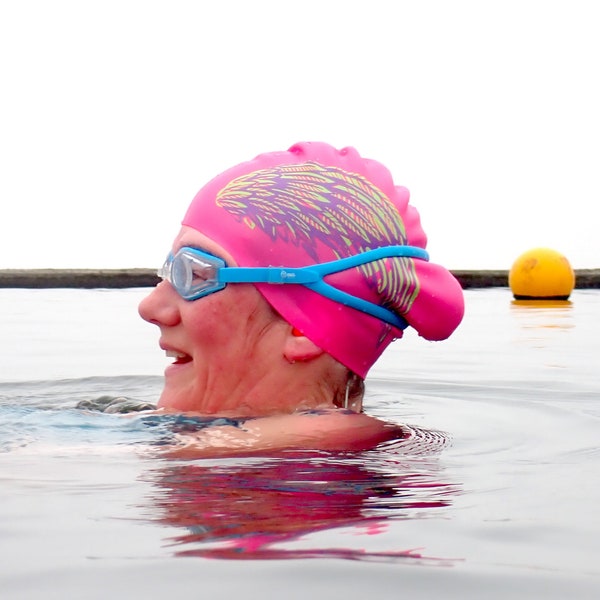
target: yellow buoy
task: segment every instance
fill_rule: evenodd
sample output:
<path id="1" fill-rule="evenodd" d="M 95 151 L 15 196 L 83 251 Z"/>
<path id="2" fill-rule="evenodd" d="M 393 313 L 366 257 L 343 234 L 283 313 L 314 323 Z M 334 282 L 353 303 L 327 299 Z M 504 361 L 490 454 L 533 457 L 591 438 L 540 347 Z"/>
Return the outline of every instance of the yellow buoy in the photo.
<path id="1" fill-rule="evenodd" d="M 567 300 L 575 285 L 575 275 L 567 258 L 557 251 L 547 248 L 534 248 L 524 253 L 516 259 L 509 273 L 509 284 L 515 299 L 554 299 Z"/>

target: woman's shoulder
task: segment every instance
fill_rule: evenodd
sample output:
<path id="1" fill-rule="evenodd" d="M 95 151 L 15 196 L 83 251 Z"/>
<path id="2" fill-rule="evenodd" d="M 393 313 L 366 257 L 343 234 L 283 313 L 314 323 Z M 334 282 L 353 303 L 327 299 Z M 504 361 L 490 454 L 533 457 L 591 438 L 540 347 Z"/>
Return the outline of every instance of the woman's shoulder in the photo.
<path id="1" fill-rule="evenodd" d="M 200 431 L 178 436 L 173 447 L 167 452 L 174 457 L 190 458 L 271 454 L 287 450 L 358 451 L 371 449 L 384 442 L 403 437 L 404 431 L 399 425 L 386 422 L 362 413 L 336 409 L 310 410 L 293 413 L 254 418 L 235 423 L 205 428 Z"/>

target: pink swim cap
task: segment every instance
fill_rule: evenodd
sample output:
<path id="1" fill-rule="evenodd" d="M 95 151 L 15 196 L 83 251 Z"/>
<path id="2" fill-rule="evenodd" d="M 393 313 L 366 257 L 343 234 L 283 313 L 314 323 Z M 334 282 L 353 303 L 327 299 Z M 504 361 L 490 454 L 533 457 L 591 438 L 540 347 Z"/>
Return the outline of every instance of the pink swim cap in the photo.
<path id="1" fill-rule="evenodd" d="M 240 266 L 253 267 L 277 266 L 300 267 L 355 255 L 381 246 L 408 245 L 425 248 L 427 240 L 416 209 L 409 205 L 409 192 L 405 187 L 395 186 L 388 170 L 378 162 L 362 158 L 354 148 L 337 149 L 325 143 L 305 142 L 293 145 L 288 151 L 268 153 L 229 169 L 209 182 L 194 198 L 183 220 L 183 224 L 198 230 L 226 249 Z M 441 266 L 416 258 L 387 258 L 325 277 L 326 282 L 343 291 L 385 307 L 401 316 L 427 340 L 446 339 L 460 323 L 464 310 L 462 288 L 451 273 Z M 334 301 L 300 285 L 256 283 L 257 289 L 282 317 L 346 367 L 363 378 L 391 341 L 402 336 L 402 331 L 374 317 Z"/>

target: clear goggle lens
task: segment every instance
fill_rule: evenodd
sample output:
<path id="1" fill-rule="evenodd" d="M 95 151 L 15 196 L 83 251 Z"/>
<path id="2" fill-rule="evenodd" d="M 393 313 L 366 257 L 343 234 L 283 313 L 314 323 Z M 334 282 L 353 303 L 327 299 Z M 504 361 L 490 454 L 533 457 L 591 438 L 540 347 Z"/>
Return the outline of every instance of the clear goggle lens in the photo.
<path id="1" fill-rule="evenodd" d="M 219 269 L 225 266 L 225 262 L 218 258 L 194 249 L 193 252 L 184 247 L 179 250 L 175 255 L 169 255 L 163 266 L 158 273 L 161 278 L 170 282 L 181 297 L 187 300 L 194 300 L 213 292 L 223 289 L 226 285 L 218 280 Z"/>

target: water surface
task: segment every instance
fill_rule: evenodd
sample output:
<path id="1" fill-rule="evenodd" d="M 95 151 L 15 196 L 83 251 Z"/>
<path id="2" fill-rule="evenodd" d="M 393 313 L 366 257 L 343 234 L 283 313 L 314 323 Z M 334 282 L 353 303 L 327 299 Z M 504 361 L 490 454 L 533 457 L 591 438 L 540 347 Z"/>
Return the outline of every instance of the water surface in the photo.
<path id="1" fill-rule="evenodd" d="M 155 401 L 161 388 L 161 373 L 167 361 L 157 346 L 158 333 L 136 316 L 136 304 L 147 290 L 0 290 L 0 310 L 4 343 L 0 349 L 0 557 L 2 598 L 71 598 L 148 597 L 196 593 L 212 597 L 259 596 L 362 598 L 368 593 L 380 596 L 506 598 L 600 598 L 600 484 L 598 349 L 600 292 L 577 290 L 566 304 L 516 303 L 506 289 L 466 291 L 467 312 L 464 324 L 449 341 L 428 343 L 410 332 L 388 350 L 367 381 L 366 412 L 410 426 L 413 438 L 406 443 L 359 454 L 289 453 L 281 457 L 190 461 L 169 460 L 159 455 L 169 424 L 154 425 L 141 414 L 122 416 L 75 409 L 77 402 L 106 395 Z"/>

